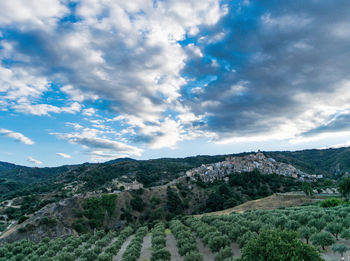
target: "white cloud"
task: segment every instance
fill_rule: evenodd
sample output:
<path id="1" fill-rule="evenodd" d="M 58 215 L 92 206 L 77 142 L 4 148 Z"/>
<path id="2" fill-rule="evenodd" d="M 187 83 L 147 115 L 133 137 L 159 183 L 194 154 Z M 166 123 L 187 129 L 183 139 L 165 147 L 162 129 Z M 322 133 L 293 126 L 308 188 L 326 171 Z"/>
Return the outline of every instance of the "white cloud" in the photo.
<path id="1" fill-rule="evenodd" d="M 63 158 L 71 158 L 71 155 L 64 153 L 57 153 L 55 154 Z"/>
<path id="2" fill-rule="evenodd" d="M 20 103 L 27 102 L 37 99 L 41 96 L 43 92 L 47 91 L 49 88 L 49 81 L 44 77 L 37 77 L 35 70 L 31 69 L 25 69 L 17 67 L 7 68 L 0 64 L 0 91 L 6 94 L 0 97 L 0 99 L 14 101 L 16 101 Z"/>
<path id="3" fill-rule="evenodd" d="M 20 112 L 25 114 L 29 114 L 41 116 L 44 115 L 48 115 L 51 113 L 65 113 L 74 114 L 80 111 L 81 110 L 81 106 L 79 103 L 75 102 L 68 107 L 59 107 L 47 104 L 21 104 L 13 105 L 12 107 L 15 111 Z"/>
<path id="4" fill-rule="evenodd" d="M 77 123 L 75 123 L 67 122 L 66 125 L 69 126 L 74 127 L 72 128 L 79 130 L 77 129 L 82 129 L 83 127 L 83 126 Z"/>
<path id="5" fill-rule="evenodd" d="M 68 94 L 71 98 L 73 100 L 80 102 L 82 102 L 86 100 L 94 100 L 98 99 L 98 96 L 90 92 L 83 92 L 80 90 L 70 85 L 66 85 L 66 86 L 61 87 L 61 91 L 62 91 Z"/>
<path id="6" fill-rule="evenodd" d="M 124 158 L 129 156 L 130 155 L 116 153 L 112 151 L 94 150 L 92 150 L 87 153 L 90 157 L 90 159 L 94 162 L 103 162 L 109 160 L 120 158 Z"/>
<path id="7" fill-rule="evenodd" d="M 34 143 L 34 141 L 29 138 L 18 132 L 15 132 L 7 129 L 1 128 L 0 131 L 0 135 L 3 135 L 16 140 L 25 144 L 29 145 L 33 145 Z"/>
<path id="8" fill-rule="evenodd" d="M 37 165 L 41 165 L 44 163 L 38 160 L 33 158 L 34 157 L 29 156 L 27 159 L 27 161 L 33 164 Z"/>
<path id="9" fill-rule="evenodd" d="M 67 12 L 67 8 L 61 8 L 65 1 L 48 0 L 37 10 L 31 9 L 37 4 L 29 4 L 24 1 L 16 0 L 12 6 L 22 6 L 23 14 L 17 11 L 0 19 L 0 23 L 6 24 L 27 21 L 28 27 L 23 26 L 23 30 L 36 26 L 38 31 L 30 32 L 39 38 L 45 52 L 36 53 L 38 57 L 45 55 L 41 59 L 33 61 L 36 54 L 29 56 L 18 47 L 18 43 L 7 43 L 6 56 L 15 57 L 29 67 L 39 70 L 27 75 L 48 75 L 42 78 L 44 88 L 32 88 L 23 77 L 18 88 L 8 87 L 3 92 L 16 92 L 11 95 L 7 94 L 7 98 L 12 102 L 10 106 L 18 112 L 36 115 L 46 115 L 65 112 L 70 113 L 79 112 L 81 108 L 61 107 L 37 101 L 49 88 L 50 78 L 54 79 L 62 84 L 61 91 L 69 95 L 72 100 L 79 102 L 100 99 L 109 101 L 109 108 L 120 115 L 132 116 L 143 125 L 146 132 L 155 124 L 159 126 L 167 127 L 171 121 L 165 119 L 167 111 L 173 109 L 177 100 L 181 95 L 181 86 L 187 82 L 181 75 L 188 54 L 178 42 L 184 39 L 187 33 L 194 35 L 199 32 L 198 26 L 214 24 L 227 13 L 227 7 L 221 6 L 219 0 L 211 0 L 200 2 L 194 0 L 186 1 L 160 1 L 154 2 L 145 0 L 128 2 L 99 0 L 93 1 L 78 1 L 75 10 L 80 21 L 71 24 L 70 30 L 61 30 L 59 34 L 49 30 L 42 30 L 41 25 L 45 21 L 50 25 L 55 25 L 55 22 Z M 173 130 L 172 135 L 163 133 L 162 138 L 156 138 L 159 142 L 158 147 L 172 146 L 181 139 L 179 132 L 176 136 Z M 82 110 L 82 115 L 91 116 L 97 112 L 92 108 Z M 63 69 L 51 76 L 47 72 L 53 67 Z M 181 131 L 181 121 L 172 120 L 177 130 Z M 43 8 L 49 1 L 51 5 L 46 14 L 42 13 Z M 190 46 L 197 55 L 201 56 L 200 50 L 194 46 Z M 19 76 L 10 77 L 6 82 L 10 83 Z M 11 11 L 13 7 L 4 5 L 4 10 Z M 58 12 L 53 12 L 51 7 L 55 7 Z M 9 68 L 10 71 L 21 69 Z M 18 99 L 21 93 L 23 100 Z M 166 141 L 167 137 L 172 141 Z"/>
<path id="10" fill-rule="evenodd" d="M 64 1 L 54 0 L 38 0 L 34 1 L 20 0 L 12 0 L 10 1 L 0 1 L 0 25 L 5 26 L 13 26 L 17 25 L 21 28 L 28 28 L 37 27 L 46 28 L 55 25 L 58 19 L 63 16 L 67 12 L 67 8 L 61 3 Z"/>
<path id="11" fill-rule="evenodd" d="M 318 148 L 321 149 L 328 149 L 332 148 L 334 149 L 346 147 L 350 147 L 350 140 L 348 140 L 344 143 L 336 144 L 325 147 Z"/>
<path id="12" fill-rule="evenodd" d="M 88 116 L 92 116 L 96 114 L 96 109 L 92 108 L 87 108 L 89 109 L 84 109 L 82 113 L 83 115 Z"/>

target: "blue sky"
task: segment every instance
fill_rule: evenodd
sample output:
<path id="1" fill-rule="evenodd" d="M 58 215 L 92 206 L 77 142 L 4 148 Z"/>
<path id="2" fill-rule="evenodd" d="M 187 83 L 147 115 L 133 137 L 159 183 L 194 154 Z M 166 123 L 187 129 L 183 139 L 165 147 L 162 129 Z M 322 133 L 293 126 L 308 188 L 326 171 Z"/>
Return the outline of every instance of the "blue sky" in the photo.
<path id="1" fill-rule="evenodd" d="M 101 162 L 120 157 L 143 159 L 166 157 L 182 157 L 200 154 L 220 154 L 261 150 L 292 150 L 350 146 L 350 16 L 350 2 L 343 0 L 266 1 L 174 0 L 150 1 L 64 0 L 0 1 L 0 160 L 30 166 L 53 166 L 86 162 Z"/>

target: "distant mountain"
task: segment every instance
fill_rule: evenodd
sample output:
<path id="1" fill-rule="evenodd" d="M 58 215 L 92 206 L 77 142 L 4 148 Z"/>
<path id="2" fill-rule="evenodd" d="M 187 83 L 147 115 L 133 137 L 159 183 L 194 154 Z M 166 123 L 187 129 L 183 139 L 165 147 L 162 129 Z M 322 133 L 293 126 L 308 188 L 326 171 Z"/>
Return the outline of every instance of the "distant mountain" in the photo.
<path id="1" fill-rule="evenodd" d="M 11 163 L 3 162 L 0 161 L 0 171 L 12 169 L 19 167 L 21 166 L 16 165 Z"/>
<path id="2" fill-rule="evenodd" d="M 126 157 L 124 158 L 120 158 L 108 161 L 103 164 L 112 164 L 122 162 L 131 161 L 135 161 L 137 160 L 130 158 Z"/>

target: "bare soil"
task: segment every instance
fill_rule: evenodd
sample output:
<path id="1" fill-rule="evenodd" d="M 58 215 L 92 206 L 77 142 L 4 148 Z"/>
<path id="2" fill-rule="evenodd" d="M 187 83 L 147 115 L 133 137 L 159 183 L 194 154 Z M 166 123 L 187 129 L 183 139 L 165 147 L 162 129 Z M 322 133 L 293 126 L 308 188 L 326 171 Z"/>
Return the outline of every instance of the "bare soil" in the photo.
<path id="1" fill-rule="evenodd" d="M 203 257 L 203 261 L 213 261 L 215 258 L 214 254 L 213 254 L 208 246 L 205 246 L 199 238 L 197 238 L 196 241 L 197 241 L 197 245 L 199 252 Z"/>
<path id="2" fill-rule="evenodd" d="M 170 251 L 171 255 L 171 260 L 174 261 L 183 261 L 183 258 L 179 255 L 177 246 L 176 245 L 176 240 L 172 234 L 167 233 L 166 238 L 166 246 L 169 251 Z"/>
<path id="3" fill-rule="evenodd" d="M 152 247 L 151 238 L 151 234 L 147 234 L 144 239 L 140 254 L 139 261 L 149 261 L 151 257 Z"/>
<path id="4" fill-rule="evenodd" d="M 133 239 L 134 235 L 131 236 L 124 242 L 117 255 L 113 257 L 113 261 L 118 261 L 122 260 L 122 256 L 126 249 L 132 239 Z"/>

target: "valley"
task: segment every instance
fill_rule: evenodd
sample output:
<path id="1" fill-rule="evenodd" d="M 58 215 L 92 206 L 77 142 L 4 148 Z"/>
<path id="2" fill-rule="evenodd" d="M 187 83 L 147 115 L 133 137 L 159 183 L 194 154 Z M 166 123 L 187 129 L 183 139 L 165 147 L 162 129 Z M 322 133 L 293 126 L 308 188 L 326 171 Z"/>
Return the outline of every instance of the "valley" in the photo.
<path id="1" fill-rule="evenodd" d="M 261 231 L 278 229 L 296 231 L 309 223 L 289 218 L 298 212 L 310 212 L 310 216 L 324 217 L 329 221 L 338 222 L 341 217 L 337 210 L 346 213 L 346 205 L 341 204 L 330 211 L 319 206 L 319 202 L 341 196 L 337 191 L 336 177 L 322 178 L 333 175 L 303 172 L 286 161 L 281 163 L 272 158 L 269 153 L 258 152 L 229 156 L 200 156 L 183 159 L 163 159 L 140 162 L 129 159 L 101 164 L 85 164 L 68 168 L 48 177 L 43 177 L 35 182 L 29 181 L 30 187 L 5 193 L 0 204 L 0 212 L 2 223 L 0 261 L 10 257 L 21 258 L 22 254 L 29 256 L 25 260 L 183 260 L 225 260 L 233 255 L 238 258 L 244 251 L 245 242 L 258 237 Z M 260 226 L 246 224 L 248 230 L 238 231 L 236 236 L 226 234 L 239 224 L 253 220 L 249 215 L 257 216 L 255 222 L 261 221 Z M 288 229 L 281 227 L 281 223 L 273 221 L 266 223 L 267 217 L 283 217 L 292 223 Z M 77 252 L 69 251 L 70 246 L 60 243 L 62 238 L 82 244 Z M 161 245 L 154 246 L 153 233 L 158 224 L 160 228 Z M 213 246 L 205 236 L 214 233 L 223 245 Z M 337 255 L 328 248 L 321 253 L 324 257 Z M 313 195 L 306 195 L 302 190 L 305 184 L 310 187 Z M 90 237 L 102 242 L 97 245 L 86 243 Z M 13 248 L 26 248 L 25 252 L 12 252 Z M 317 228 L 319 232 L 327 231 L 326 226 Z M 347 231 L 348 225 L 344 223 L 341 232 Z M 34 241 L 45 249 L 33 247 Z M 12 180 L 8 177 L 4 184 L 11 184 Z M 96 231 L 100 231 L 100 237 L 96 238 Z M 219 225 L 225 221 L 222 231 Z M 55 251 L 57 243 L 61 251 Z M 341 242 L 348 244 L 346 237 Z M 295 233 L 295 241 L 300 237 Z"/>

